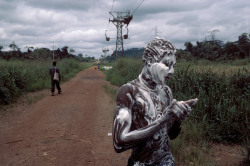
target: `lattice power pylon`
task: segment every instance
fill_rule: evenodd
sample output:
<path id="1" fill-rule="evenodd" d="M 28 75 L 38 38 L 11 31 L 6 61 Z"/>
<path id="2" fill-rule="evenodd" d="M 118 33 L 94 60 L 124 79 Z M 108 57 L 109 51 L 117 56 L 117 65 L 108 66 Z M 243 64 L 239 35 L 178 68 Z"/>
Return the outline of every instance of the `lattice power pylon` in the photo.
<path id="1" fill-rule="evenodd" d="M 120 56 L 124 56 L 123 37 L 125 39 L 129 38 L 128 37 L 128 33 L 123 36 L 122 30 L 124 25 L 126 24 L 128 28 L 128 25 L 132 19 L 133 17 L 134 16 L 130 15 L 130 11 L 126 11 L 128 12 L 109 12 L 113 17 L 113 19 L 108 20 L 110 21 L 117 27 L 117 31 L 116 46 L 116 56 L 117 56 L 119 52 L 122 55 Z M 116 14 L 116 18 L 114 15 L 112 14 Z"/>

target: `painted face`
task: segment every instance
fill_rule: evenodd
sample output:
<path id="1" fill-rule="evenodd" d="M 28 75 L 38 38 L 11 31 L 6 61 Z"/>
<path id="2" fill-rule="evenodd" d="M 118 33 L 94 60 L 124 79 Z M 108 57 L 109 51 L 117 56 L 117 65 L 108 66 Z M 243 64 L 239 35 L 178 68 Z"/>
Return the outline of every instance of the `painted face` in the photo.
<path id="1" fill-rule="evenodd" d="M 158 63 L 154 63 L 150 66 L 149 70 L 152 76 L 153 80 L 155 83 L 163 85 L 165 82 L 169 80 L 171 76 L 174 72 L 174 68 L 176 63 L 176 59 L 175 55 L 168 55 L 170 56 L 166 56 Z"/>

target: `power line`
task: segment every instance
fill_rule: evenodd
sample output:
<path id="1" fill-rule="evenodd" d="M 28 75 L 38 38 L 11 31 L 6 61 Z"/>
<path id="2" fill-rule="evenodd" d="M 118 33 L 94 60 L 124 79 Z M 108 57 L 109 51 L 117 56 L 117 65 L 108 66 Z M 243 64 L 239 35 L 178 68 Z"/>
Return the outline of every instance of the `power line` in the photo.
<path id="1" fill-rule="evenodd" d="M 126 35 L 122 36 L 122 29 L 124 25 L 127 25 L 127 28 L 129 24 L 133 17 L 132 16 L 131 14 L 130 16 L 130 11 L 126 11 L 128 12 L 112 12 L 117 15 L 115 17 L 110 11 L 110 13 L 113 17 L 112 21 L 111 19 L 110 21 L 115 25 L 117 29 L 116 46 L 116 57 L 118 53 L 118 52 L 122 54 L 122 56 L 124 56 L 123 39 L 123 38 L 126 39 L 128 38 L 128 34 L 125 34 Z M 107 38 L 106 36 L 106 39 L 108 42 Z M 128 33 L 128 31 L 126 32 Z"/>
<path id="2" fill-rule="evenodd" d="M 132 16 L 135 12 L 141 5 L 144 1 L 145 0 L 142 0 L 142 1 L 133 12 L 132 14 Z"/>
<path id="3" fill-rule="evenodd" d="M 113 0 L 112 8 L 111 9 L 111 13 L 112 11 L 114 6 L 115 0 Z"/>
<path id="4" fill-rule="evenodd" d="M 110 21 L 108 22 L 105 34 L 105 37 L 108 29 L 109 29 Z M 115 1 L 116 0 L 113 0 L 113 2 L 110 12 L 114 11 L 113 10 L 114 5 Z M 109 20 L 110 20 L 111 16 L 111 13 L 109 16 Z"/>
<path id="5" fill-rule="evenodd" d="M 109 23 L 108 21 L 107 27 L 105 33 L 106 41 L 109 41 L 110 39 L 111 38 L 107 37 L 107 32 L 109 28 L 110 23 L 111 13 L 109 17 Z M 113 3 L 110 11 L 112 12 L 114 7 L 115 0 L 113 0 Z M 105 41 L 104 39 L 104 41 L 102 51 L 104 50 L 108 50 L 106 49 L 104 49 Z"/>
<path id="6" fill-rule="evenodd" d="M 107 28 L 105 32 L 106 41 L 109 41 L 110 39 L 111 38 L 107 36 L 107 32 L 111 21 L 114 25 L 115 25 L 117 29 L 116 46 L 116 57 L 119 51 L 122 55 L 123 57 L 124 53 L 123 42 L 123 38 L 126 39 L 128 39 L 128 26 L 130 22 L 133 18 L 133 14 L 136 12 L 136 11 L 141 5 L 144 1 L 145 0 L 142 0 L 140 4 L 136 7 L 132 14 L 132 15 L 130 15 L 130 11 L 124 12 L 113 12 L 113 11 L 115 0 L 113 0 L 113 2 L 110 13 L 109 21 Z M 124 25 L 127 25 L 127 32 L 123 37 L 122 34 L 122 29 Z M 113 13 L 116 13 L 117 15 L 118 16 L 114 16 Z M 113 19 L 111 19 L 110 20 L 111 16 L 113 16 Z"/>
<path id="7" fill-rule="evenodd" d="M 107 32 L 109 28 L 111 15 L 110 13 L 109 17 L 109 21 L 106 27 L 105 35 L 106 39 L 107 42 L 108 40 L 107 41 L 108 36 L 107 38 Z M 113 0 L 113 3 L 111 9 L 111 13 L 113 11 L 113 7 L 114 7 L 115 0 Z M 105 44 L 105 41 L 104 42 Z"/>

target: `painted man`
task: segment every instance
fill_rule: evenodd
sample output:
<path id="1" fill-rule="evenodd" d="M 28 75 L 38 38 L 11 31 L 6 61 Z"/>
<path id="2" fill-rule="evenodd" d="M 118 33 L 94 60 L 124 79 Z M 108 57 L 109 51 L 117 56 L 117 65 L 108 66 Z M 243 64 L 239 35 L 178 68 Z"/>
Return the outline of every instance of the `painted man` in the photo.
<path id="1" fill-rule="evenodd" d="M 146 46 L 143 57 L 144 67 L 138 78 L 122 86 L 118 91 L 116 99 L 116 110 L 113 123 L 113 142 L 115 151 L 119 153 L 129 149 L 132 149 L 131 155 L 128 161 L 128 166 L 146 166 L 150 165 L 157 166 L 174 166 L 175 164 L 170 148 L 169 140 L 177 137 L 181 129 L 181 122 L 189 115 L 191 108 L 197 101 L 197 99 L 192 99 L 185 102 L 173 99 L 171 90 L 165 83 L 171 76 L 174 72 L 174 68 L 176 63 L 176 59 L 175 55 L 176 49 L 170 42 L 160 38 L 156 38 Z"/>

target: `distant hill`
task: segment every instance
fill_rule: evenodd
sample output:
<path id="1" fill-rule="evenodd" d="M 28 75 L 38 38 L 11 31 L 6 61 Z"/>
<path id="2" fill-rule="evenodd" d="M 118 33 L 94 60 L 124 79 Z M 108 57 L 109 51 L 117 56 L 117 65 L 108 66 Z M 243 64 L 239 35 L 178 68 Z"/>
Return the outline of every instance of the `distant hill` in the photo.
<path id="1" fill-rule="evenodd" d="M 135 57 L 139 58 L 142 57 L 144 50 L 144 48 L 131 48 L 124 51 L 124 56 L 127 57 Z M 105 59 L 109 61 L 110 61 L 114 60 L 115 56 L 115 50 L 111 55 L 106 57 L 107 58 L 103 58 Z M 121 55 L 120 51 L 119 53 L 118 51 L 118 57 L 122 56 Z"/>
<path id="2" fill-rule="evenodd" d="M 132 57 L 130 56 L 135 57 L 142 57 L 144 50 L 144 48 L 130 48 L 132 49 L 128 49 L 124 51 L 124 56 L 125 56 Z"/>

